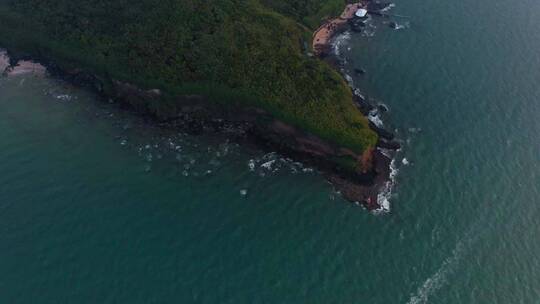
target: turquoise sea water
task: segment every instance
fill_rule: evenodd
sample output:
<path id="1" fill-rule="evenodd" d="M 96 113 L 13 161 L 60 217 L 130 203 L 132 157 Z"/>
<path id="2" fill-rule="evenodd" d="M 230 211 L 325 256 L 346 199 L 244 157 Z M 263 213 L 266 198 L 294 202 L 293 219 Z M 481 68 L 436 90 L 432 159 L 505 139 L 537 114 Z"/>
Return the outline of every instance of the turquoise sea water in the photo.
<path id="1" fill-rule="evenodd" d="M 540 4 L 536 1 L 408 1 L 397 1 L 393 13 L 412 17 L 395 21 L 408 26 L 395 32 L 380 23 L 373 38 L 353 35 L 342 43 L 340 53 L 348 59 L 347 70 L 362 66 L 368 74 L 354 77 L 355 84 L 367 95 L 388 105 L 391 110 L 383 117 L 387 128 L 395 129 L 405 145 L 396 162 L 399 170 L 390 214 L 374 215 L 341 199 L 317 173 L 281 158 L 227 142 L 227 135 L 194 137 L 160 127 L 58 80 L 22 75 L 0 79 L 0 303 L 540 303 L 540 86 Z"/>

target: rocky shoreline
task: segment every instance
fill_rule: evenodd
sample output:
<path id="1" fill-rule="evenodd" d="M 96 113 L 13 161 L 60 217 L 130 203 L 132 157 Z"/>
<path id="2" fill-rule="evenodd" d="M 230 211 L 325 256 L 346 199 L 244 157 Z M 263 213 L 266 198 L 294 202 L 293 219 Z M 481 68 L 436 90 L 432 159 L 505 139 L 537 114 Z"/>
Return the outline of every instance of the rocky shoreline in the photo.
<path id="1" fill-rule="evenodd" d="M 355 199 L 361 196 L 365 198 L 363 203 L 365 207 L 371 210 L 385 210 L 389 207 L 384 206 L 387 198 L 383 197 L 391 191 L 394 176 L 393 159 L 395 152 L 401 150 L 401 144 L 396 140 L 394 134 L 369 120 L 369 126 L 379 137 L 373 157 L 374 172 L 378 173 L 373 175 L 370 183 L 360 182 L 354 182 L 354 180 L 340 178 L 340 176 L 327 176 L 328 180 L 339 189 L 344 197 L 350 201 L 355 201 Z M 343 64 L 338 55 L 333 52 L 334 44 L 334 38 L 345 31 L 361 32 L 370 18 L 368 15 L 387 17 L 386 11 L 394 5 L 390 2 L 382 2 L 378 0 L 363 0 L 355 4 L 349 4 L 340 18 L 347 22 L 341 22 L 334 28 L 331 36 L 326 40 L 325 44 L 321 44 L 320 41 L 313 41 L 314 46 L 317 42 L 317 50 L 316 55 L 329 64 L 337 71 L 341 73 L 343 77 L 347 77 L 344 71 Z M 367 117 L 376 112 L 384 112 L 388 111 L 386 106 L 373 104 L 366 98 L 357 92 L 355 87 L 350 87 L 354 91 L 353 98 L 354 103 L 362 114 Z M 351 8 L 365 9 L 366 17 L 359 17 L 354 14 L 348 13 L 349 18 L 342 18 Z M 359 75 L 365 74 L 365 70 L 356 68 L 354 72 Z M 328 23 L 334 23 L 334 20 L 329 20 Z"/>
<path id="2" fill-rule="evenodd" d="M 277 119 L 260 108 L 225 106 L 210 102 L 204 96 L 194 95 L 173 96 L 174 102 L 180 105 L 176 112 L 160 111 L 150 106 L 171 97 L 156 89 L 144 90 L 131 84 L 98 76 L 80 69 L 65 69 L 55 64 L 54 59 L 29 54 L 17 53 L 7 50 L 3 61 L 8 61 L 8 66 L 4 69 L 3 74 L 16 74 L 17 68 L 33 68 L 40 65 L 45 68 L 51 76 L 60 78 L 77 86 L 89 89 L 99 94 L 105 101 L 118 102 L 142 115 L 147 115 L 161 124 L 181 129 L 195 135 L 204 131 L 219 132 L 233 128 L 238 131 L 232 139 L 245 144 L 253 144 L 266 151 L 276 152 L 319 170 L 334 187 L 349 201 L 361 204 L 370 210 L 381 210 L 383 207 L 378 199 L 378 195 L 390 178 L 390 158 L 384 155 L 378 148 L 363 155 L 358 155 L 347 149 L 338 147 L 315 136 Z M 368 166 L 354 172 L 348 172 L 336 166 L 335 159 L 343 156 L 351 156 L 355 159 L 362 159 Z M 373 130 L 380 136 L 378 146 L 386 149 L 400 147 L 387 132 L 372 125 Z M 356 95 L 354 102 L 363 113 L 369 107 L 367 102 Z M 38 64 L 33 67 L 32 62 Z"/>

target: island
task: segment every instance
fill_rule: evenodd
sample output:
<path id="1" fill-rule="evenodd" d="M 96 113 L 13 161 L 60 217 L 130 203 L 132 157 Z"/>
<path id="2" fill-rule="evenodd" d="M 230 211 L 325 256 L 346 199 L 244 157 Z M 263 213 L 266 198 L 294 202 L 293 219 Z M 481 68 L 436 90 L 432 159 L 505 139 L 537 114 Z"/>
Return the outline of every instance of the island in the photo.
<path id="1" fill-rule="evenodd" d="M 213 1 L 191 0 L 58 0 L 52 1 L 30 0 L 5 0 L 0 5 L 0 46 L 6 48 L 14 65 L 20 60 L 34 60 L 46 66 L 50 72 L 79 85 L 90 87 L 108 100 L 121 102 L 142 113 L 184 128 L 218 130 L 232 126 L 242 129 L 242 138 L 317 168 L 350 201 L 359 202 L 370 209 L 381 208 L 376 195 L 388 180 L 390 159 L 378 150 L 378 146 L 392 147 L 392 136 L 370 123 L 362 111 L 365 107 L 331 63 L 320 58 L 328 54 L 324 52 L 338 28 L 342 29 L 360 8 L 366 7 L 368 1 L 349 3 L 343 0 L 219 0 Z"/>

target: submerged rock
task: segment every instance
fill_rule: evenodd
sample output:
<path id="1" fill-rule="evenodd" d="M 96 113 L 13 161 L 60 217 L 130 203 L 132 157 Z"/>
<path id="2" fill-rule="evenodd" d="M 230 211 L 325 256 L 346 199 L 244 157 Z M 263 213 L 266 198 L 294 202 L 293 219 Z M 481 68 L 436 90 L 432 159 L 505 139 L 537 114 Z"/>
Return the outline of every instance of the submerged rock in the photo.
<path id="1" fill-rule="evenodd" d="M 378 112 L 384 113 L 389 111 L 388 107 L 384 104 L 378 104 L 377 109 L 380 111 Z"/>
<path id="2" fill-rule="evenodd" d="M 374 109 L 374 106 L 370 103 L 363 97 L 355 94 L 354 96 L 353 94 L 354 103 L 361 113 L 366 116 Z"/>
<path id="3" fill-rule="evenodd" d="M 366 72 L 364 69 L 360 68 L 355 68 L 354 71 L 357 75 L 364 75 Z"/>
<path id="4" fill-rule="evenodd" d="M 401 146 L 398 142 L 389 140 L 391 141 L 389 141 L 384 139 L 379 139 L 379 140 L 377 144 L 378 147 L 391 150 L 398 150 L 402 147 Z"/>

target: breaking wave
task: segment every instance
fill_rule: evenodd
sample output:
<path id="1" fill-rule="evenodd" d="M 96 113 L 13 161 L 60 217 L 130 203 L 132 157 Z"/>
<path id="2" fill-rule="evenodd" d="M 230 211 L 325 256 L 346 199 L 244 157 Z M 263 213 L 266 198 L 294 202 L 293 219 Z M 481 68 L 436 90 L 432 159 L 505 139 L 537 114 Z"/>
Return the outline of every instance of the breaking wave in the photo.
<path id="1" fill-rule="evenodd" d="M 376 108 L 368 113 L 368 117 L 366 117 L 378 127 L 383 127 L 384 125 L 384 123 L 380 115 L 380 113 Z"/>
<path id="2" fill-rule="evenodd" d="M 349 30 L 338 35 L 333 39 L 332 44 L 332 49 L 333 53 L 337 56 L 340 56 L 342 48 L 344 47 L 351 38 L 351 32 L 350 34 Z"/>
<path id="3" fill-rule="evenodd" d="M 383 12 L 387 12 L 396 6 L 395 5 L 394 3 L 390 3 L 389 5 L 379 11 Z"/>
<path id="4" fill-rule="evenodd" d="M 289 158 L 285 158 L 274 152 L 271 152 L 261 157 L 254 159 L 250 159 L 247 164 L 249 171 L 253 172 L 262 177 L 280 172 L 284 170 L 287 172 L 294 174 L 303 173 L 309 173 L 314 172 L 314 169 L 304 166 L 301 162 L 296 162 Z"/>
<path id="5" fill-rule="evenodd" d="M 396 158 L 392 156 L 390 151 L 383 149 L 378 148 L 382 154 L 392 159 L 390 165 L 390 169 L 389 180 L 385 184 L 379 191 L 377 198 L 377 203 L 380 207 L 374 211 L 375 214 L 386 213 L 391 212 L 391 205 L 390 201 L 393 195 L 393 190 L 396 183 L 396 178 L 399 172 L 399 170 L 396 165 Z"/>

